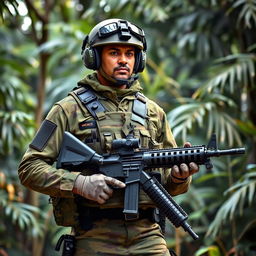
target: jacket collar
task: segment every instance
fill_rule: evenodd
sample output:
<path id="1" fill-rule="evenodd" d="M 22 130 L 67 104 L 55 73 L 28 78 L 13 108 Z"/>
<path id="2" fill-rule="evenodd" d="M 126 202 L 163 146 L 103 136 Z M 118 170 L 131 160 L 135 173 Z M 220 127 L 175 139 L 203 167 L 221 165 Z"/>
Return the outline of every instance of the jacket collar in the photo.
<path id="1" fill-rule="evenodd" d="M 105 85 L 100 84 L 97 78 L 97 74 L 95 71 L 94 73 L 87 75 L 85 78 L 78 82 L 79 85 L 85 85 L 89 86 L 95 91 L 106 98 L 109 98 L 116 101 L 128 96 L 132 96 L 134 97 L 137 92 L 141 92 L 143 90 L 138 80 L 135 81 L 130 88 L 124 89 L 120 89 L 116 87 L 105 86 Z"/>

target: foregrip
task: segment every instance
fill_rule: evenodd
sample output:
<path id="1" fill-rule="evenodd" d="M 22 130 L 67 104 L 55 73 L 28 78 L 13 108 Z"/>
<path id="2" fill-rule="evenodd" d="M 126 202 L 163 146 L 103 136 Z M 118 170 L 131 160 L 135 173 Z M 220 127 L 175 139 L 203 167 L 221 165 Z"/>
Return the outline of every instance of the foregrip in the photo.
<path id="1" fill-rule="evenodd" d="M 175 227 L 180 227 L 180 226 L 191 235 L 194 240 L 198 239 L 199 237 L 192 229 L 188 223 L 186 221 L 188 217 L 186 213 L 172 198 L 169 194 L 163 187 L 154 177 L 150 177 L 148 174 L 143 171 L 142 170 L 141 177 L 141 181 L 142 187 L 143 189 L 160 210 L 161 211 L 162 211 Z"/>

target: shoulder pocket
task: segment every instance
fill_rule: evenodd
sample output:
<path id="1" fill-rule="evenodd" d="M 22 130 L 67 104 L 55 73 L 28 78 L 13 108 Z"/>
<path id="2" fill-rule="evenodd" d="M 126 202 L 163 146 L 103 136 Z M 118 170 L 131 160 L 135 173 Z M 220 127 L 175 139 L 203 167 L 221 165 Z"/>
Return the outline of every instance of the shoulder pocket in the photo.
<path id="1" fill-rule="evenodd" d="M 32 148 L 37 150 L 38 151 L 42 152 L 51 137 L 55 131 L 55 130 L 57 126 L 56 124 L 50 121 L 45 119 L 42 123 L 41 126 L 37 132 L 32 142 L 29 146 Z"/>

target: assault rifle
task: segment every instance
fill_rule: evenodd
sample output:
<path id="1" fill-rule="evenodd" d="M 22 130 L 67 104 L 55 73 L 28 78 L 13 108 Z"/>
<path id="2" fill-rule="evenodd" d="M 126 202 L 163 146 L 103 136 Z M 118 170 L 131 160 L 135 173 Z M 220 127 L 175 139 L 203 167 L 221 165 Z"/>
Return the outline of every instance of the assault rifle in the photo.
<path id="1" fill-rule="evenodd" d="M 157 168 L 167 168 L 184 163 L 188 164 L 194 162 L 199 165 L 205 165 L 207 169 L 213 168 L 209 158 L 213 157 L 218 157 L 224 155 L 236 155 L 245 153 L 245 148 L 237 148 L 225 150 L 221 150 L 217 149 L 216 134 L 213 135 L 207 147 L 203 145 L 183 148 L 160 149 L 156 150 L 144 149 L 139 149 L 139 139 L 134 138 L 132 135 L 128 135 L 126 139 L 117 139 L 112 142 L 112 146 L 113 154 L 108 154 L 100 155 L 93 150 L 70 133 L 65 132 L 62 145 L 57 163 L 57 168 L 63 168 L 69 170 L 81 171 L 86 168 L 91 169 L 108 176 L 123 180 L 126 185 L 125 189 L 124 206 L 123 212 L 127 220 L 138 218 L 139 188 L 141 187 L 156 205 L 165 215 L 175 227 L 181 227 L 191 235 L 196 240 L 198 236 L 187 222 L 188 216 L 184 210 L 178 205 L 155 177 L 150 175 L 143 170 Z"/>

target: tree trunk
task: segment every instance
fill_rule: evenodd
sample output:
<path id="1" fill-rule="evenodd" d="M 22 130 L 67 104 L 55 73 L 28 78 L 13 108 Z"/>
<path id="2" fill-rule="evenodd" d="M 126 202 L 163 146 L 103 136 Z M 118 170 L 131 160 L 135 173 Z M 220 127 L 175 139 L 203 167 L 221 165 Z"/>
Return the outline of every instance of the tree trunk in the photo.
<path id="1" fill-rule="evenodd" d="M 50 0 L 46 0 L 42 1 L 42 6 L 41 10 L 35 6 L 33 1 L 29 0 L 25 0 L 26 5 L 32 22 L 31 27 L 32 25 L 32 36 L 34 41 L 38 47 L 44 44 L 48 41 L 48 37 L 49 31 L 48 32 L 49 18 L 50 12 L 54 5 L 54 1 Z M 47 73 L 47 63 L 49 58 L 49 54 L 45 52 L 39 52 L 39 70 L 37 88 L 37 106 L 35 112 L 35 116 L 36 126 L 37 130 L 39 128 L 43 118 L 43 109 L 45 98 L 45 93 Z M 31 245 L 32 249 L 31 255 L 36 256 L 40 256 L 42 255 L 44 243 L 40 242 L 45 240 L 41 237 L 39 242 L 39 238 L 34 238 Z M 39 193 L 33 191 L 29 191 L 28 199 L 28 203 L 35 206 L 39 207 Z M 37 22 L 41 22 L 41 29 L 39 32 L 35 25 Z"/>

